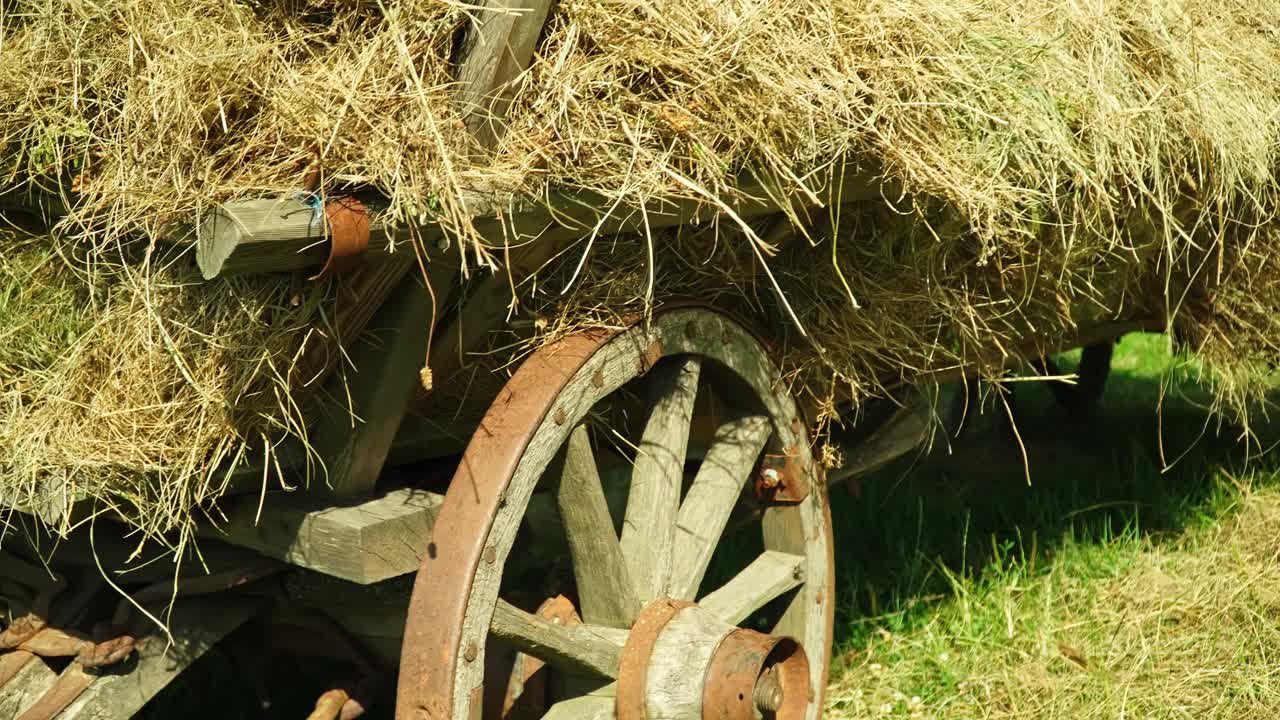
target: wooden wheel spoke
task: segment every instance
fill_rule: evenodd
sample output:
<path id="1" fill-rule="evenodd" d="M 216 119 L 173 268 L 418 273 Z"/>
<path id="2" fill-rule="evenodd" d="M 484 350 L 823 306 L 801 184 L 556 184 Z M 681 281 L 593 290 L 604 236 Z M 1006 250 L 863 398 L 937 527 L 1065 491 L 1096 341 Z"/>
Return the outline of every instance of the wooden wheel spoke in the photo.
<path id="1" fill-rule="evenodd" d="M 633 471 L 621 540 L 623 553 L 642 602 L 652 599 L 664 592 L 670 577 L 674 536 L 694 403 L 700 372 L 700 360 L 693 356 L 679 358 L 654 370 L 655 403 L 644 429 Z"/>
<path id="2" fill-rule="evenodd" d="M 804 582 L 805 557 L 777 551 L 766 551 L 735 577 L 700 601 L 700 606 L 712 612 L 727 622 L 736 625 L 771 601 Z"/>
<path id="3" fill-rule="evenodd" d="M 572 432 L 567 445 L 557 496 L 558 507 L 567 537 L 578 591 L 580 609 L 584 622 L 619 628 L 629 627 L 640 610 L 640 603 L 616 533 L 586 429 L 581 425 Z"/>
<path id="4" fill-rule="evenodd" d="M 596 695 L 588 695 L 558 702 L 543 716 L 543 720 L 613 720 L 615 709 L 615 698 Z"/>
<path id="5" fill-rule="evenodd" d="M 585 624 L 561 625 L 524 611 L 499 598 L 495 608 L 490 627 L 490 637 L 500 640 L 520 651 L 542 660 L 548 665 L 570 674 L 611 678 L 616 678 L 626 631 Z"/>
<path id="6" fill-rule="evenodd" d="M 692 599 L 698 590 L 718 542 L 745 483 L 771 433 L 771 426 L 766 416 L 749 416 L 728 422 L 720 427 L 679 510 L 675 533 L 673 567 L 667 595 L 680 599 Z"/>

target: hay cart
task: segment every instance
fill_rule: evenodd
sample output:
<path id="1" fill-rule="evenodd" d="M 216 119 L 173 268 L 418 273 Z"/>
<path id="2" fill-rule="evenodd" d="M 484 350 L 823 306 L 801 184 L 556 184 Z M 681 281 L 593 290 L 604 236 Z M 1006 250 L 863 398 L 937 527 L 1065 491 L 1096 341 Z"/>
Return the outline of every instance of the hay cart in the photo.
<path id="1" fill-rule="evenodd" d="M 321 479 L 305 492 L 263 492 L 268 476 L 295 477 L 315 458 L 299 445 L 279 447 L 271 467 L 240 470 L 217 515 L 201 526 L 200 558 L 173 580 L 173 566 L 158 563 L 124 572 L 132 547 L 104 521 L 65 538 L 52 570 L 39 565 L 43 549 L 11 540 L 0 556 L 0 589 L 11 616 L 0 638 L 0 716 L 32 720 L 131 717 L 214 644 L 236 634 L 242 674 L 269 675 L 268 648 L 349 660 L 350 677 L 319 697 L 311 718 L 354 718 L 373 702 L 405 719 L 568 718 L 817 718 L 821 712 L 833 622 L 833 550 L 826 484 L 869 470 L 919 445 L 929 433 L 929 403 L 908 387 L 893 410 L 830 442 L 841 446 L 843 466 L 827 471 L 816 461 L 808 414 L 782 382 L 768 330 L 751 327 L 723 310 L 700 304 L 672 305 L 629 324 L 581 331 L 527 357 L 496 393 L 478 393 L 488 406 L 449 408 L 448 423 L 422 409 L 467 377 L 464 359 L 505 323 L 513 285 L 577 237 L 727 219 L 737 222 L 789 212 L 744 179 L 744 202 L 667 204 L 600 222 L 601 200 L 577 193 L 521 205 L 478 195 L 471 212 L 481 233 L 536 242 L 512 242 L 506 273 L 464 282 L 441 228 L 413 227 L 414 241 L 437 256 L 421 267 L 410 252 L 384 252 L 410 238 L 379 224 L 375 199 L 329 201 L 320 224 L 294 197 L 224 204 L 204 220 L 196 255 L 206 279 L 246 273 L 342 274 L 342 324 L 356 342 L 338 406 L 314 419 L 309 442 L 323 457 Z M 489 0 L 522 13 L 490 15 L 459 48 L 459 85 L 478 138 L 496 137 L 507 84 L 529 61 L 549 0 Z M 858 173 L 832 182 L 822 203 L 866 202 L 883 192 Z M 1146 323 L 1103 327 L 1027 355 L 1105 340 Z M 42 200 L 38 212 L 57 212 L 57 202 Z"/>

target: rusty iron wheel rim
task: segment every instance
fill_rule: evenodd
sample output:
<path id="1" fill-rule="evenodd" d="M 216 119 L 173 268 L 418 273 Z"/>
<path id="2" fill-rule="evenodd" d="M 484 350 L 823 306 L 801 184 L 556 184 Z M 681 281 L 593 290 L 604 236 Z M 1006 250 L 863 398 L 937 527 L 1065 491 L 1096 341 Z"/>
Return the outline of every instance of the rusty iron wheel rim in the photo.
<path id="1" fill-rule="evenodd" d="M 798 462 L 811 469 L 813 490 L 804 501 L 766 509 L 761 523 L 789 514 L 794 530 L 774 531 L 796 562 L 798 583 L 778 594 L 793 593 L 785 616 L 812 660 L 815 695 L 804 715 L 810 720 L 820 715 L 831 633 L 832 556 L 829 512 L 822 483 L 792 397 L 777 387 L 780 374 L 763 346 L 742 324 L 706 308 L 686 307 L 657 314 L 651 324 L 584 332 L 542 349 L 528 358 L 494 400 L 464 453 L 439 514 L 415 584 L 403 641 L 396 711 L 397 718 L 417 720 L 480 717 L 477 705 L 483 695 L 484 650 L 503 572 L 519 522 L 543 471 L 586 415 L 596 404 L 667 357 L 687 356 L 711 360 L 747 385 L 769 421 L 770 447 L 797 448 Z"/>

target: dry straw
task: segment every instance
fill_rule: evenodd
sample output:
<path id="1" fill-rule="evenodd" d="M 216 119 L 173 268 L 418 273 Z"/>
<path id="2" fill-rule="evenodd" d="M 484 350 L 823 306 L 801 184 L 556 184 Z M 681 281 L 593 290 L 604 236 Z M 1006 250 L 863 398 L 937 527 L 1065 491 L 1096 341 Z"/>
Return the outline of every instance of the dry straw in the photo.
<path id="1" fill-rule="evenodd" d="M 317 154 L 326 187 L 362 186 L 382 192 L 399 222 L 435 220 L 464 233 L 461 192 L 478 188 L 541 194 L 548 186 L 595 189 L 625 213 L 648 201 L 692 197 L 713 205 L 735 193 L 734 179 L 750 169 L 780 196 L 807 198 L 846 161 L 876 169 L 906 191 L 880 200 L 792 218 L 793 223 L 734 224 L 578 243 L 525 287 L 524 300 L 554 335 L 644 304 L 689 295 L 739 308 L 785 341 L 787 371 L 821 408 L 839 396 L 861 401 L 891 384 L 1072 333 L 1078 325 L 1148 313 L 1171 323 L 1220 373 L 1223 396 L 1241 407 L 1258 369 L 1276 356 L 1277 159 L 1280 155 L 1280 12 L 1270 0 L 940 2 L 936 0 L 562 0 L 529 71 L 520 78 L 507 134 L 494 154 L 476 154 L 451 103 L 449 52 L 476 9 L 444 0 L 101 1 L 11 0 L 0 14 L 0 181 L 9 186 L 74 187 L 72 209 L 46 245 L 73 259 L 64 312 L 80 324 L 53 361 L 11 360 L 24 389 L 8 386 L 3 488 L 13 494 L 70 484 L 93 498 L 112 499 L 133 522 L 156 534 L 185 524 L 222 486 L 209 471 L 265 435 L 300 434 L 314 375 L 337 357 L 326 288 L 298 295 L 285 279 L 194 282 L 188 256 L 159 242 L 216 201 L 292 192 Z M 294 360 L 306 343 L 319 343 L 322 361 L 298 371 Z M 4 258 L 25 254 L 30 243 L 0 239 Z M 483 239 L 470 236 L 463 249 L 483 254 Z"/>

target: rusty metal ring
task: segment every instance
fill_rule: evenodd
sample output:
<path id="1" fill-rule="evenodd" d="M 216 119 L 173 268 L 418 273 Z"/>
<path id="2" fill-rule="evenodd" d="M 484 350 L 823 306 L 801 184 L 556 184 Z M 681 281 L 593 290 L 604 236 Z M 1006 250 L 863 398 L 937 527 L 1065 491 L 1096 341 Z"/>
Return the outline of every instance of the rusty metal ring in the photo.
<path id="1" fill-rule="evenodd" d="M 754 692 L 758 680 L 766 670 L 773 669 L 782 691 L 782 703 L 775 713 L 776 720 L 802 720 L 814 695 L 811 688 L 808 658 L 802 646 L 790 638 L 765 634 L 740 627 L 726 636 L 715 649 L 704 679 L 703 717 L 708 720 L 751 720 L 757 716 Z"/>
<path id="2" fill-rule="evenodd" d="M 358 259 L 367 250 L 370 239 L 370 223 L 367 210 L 359 200 L 353 197 L 343 197 L 326 201 L 324 205 L 325 220 L 330 242 L 330 252 L 322 269 L 308 279 L 312 281 L 319 281 L 338 273 L 347 271 L 358 264 Z"/>
<path id="3" fill-rule="evenodd" d="M 695 603 L 667 598 L 659 598 L 648 604 L 636 619 L 624 647 L 618 675 L 615 702 L 615 716 L 617 720 L 644 720 L 647 716 L 645 702 L 646 679 L 650 658 L 658 638 L 664 628 L 680 610 L 695 606 Z"/>

